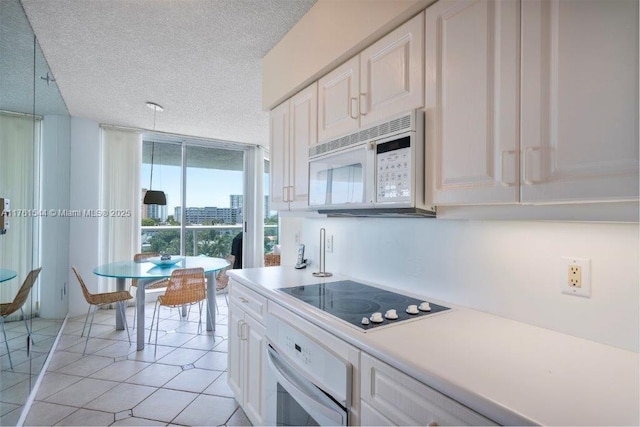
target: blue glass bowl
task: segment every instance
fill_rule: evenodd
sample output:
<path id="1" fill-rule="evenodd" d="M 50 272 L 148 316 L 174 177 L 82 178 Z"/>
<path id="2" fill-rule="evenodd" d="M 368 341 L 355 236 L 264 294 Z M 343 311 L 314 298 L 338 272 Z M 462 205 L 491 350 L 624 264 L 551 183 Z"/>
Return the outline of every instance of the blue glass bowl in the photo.
<path id="1" fill-rule="evenodd" d="M 185 257 L 177 256 L 173 256 L 169 259 L 162 260 L 161 257 L 154 257 L 148 258 L 148 261 L 156 265 L 163 266 L 169 266 L 174 265 L 179 262 L 185 259 L 183 258 Z"/>

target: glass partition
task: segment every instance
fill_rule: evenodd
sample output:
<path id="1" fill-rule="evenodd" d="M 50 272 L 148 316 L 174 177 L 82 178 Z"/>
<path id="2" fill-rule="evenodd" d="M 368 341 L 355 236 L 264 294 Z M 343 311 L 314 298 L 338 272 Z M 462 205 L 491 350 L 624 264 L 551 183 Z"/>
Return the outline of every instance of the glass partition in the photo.
<path id="1" fill-rule="evenodd" d="M 69 168 L 70 118 L 56 83 L 18 0 L 3 0 L 0 5 L 0 198 L 10 199 L 10 204 L 5 219 L 9 223 L 5 234 L 0 234 L 0 269 L 15 271 L 15 277 L 0 283 L 0 303 L 10 303 L 17 299 L 18 291 L 31 270 L 42 268 L 37 280 L 28 293 L 27 300 L 2 313 L 6 336 L 0 331 L 0 425 L 15 425 L 21 414 L 23 405 L 33 387 L 67 312 L 66 290 L 68 273 L 68 220 L 55 220 L 45 216 L 46 209 L 69 206 Z"/>

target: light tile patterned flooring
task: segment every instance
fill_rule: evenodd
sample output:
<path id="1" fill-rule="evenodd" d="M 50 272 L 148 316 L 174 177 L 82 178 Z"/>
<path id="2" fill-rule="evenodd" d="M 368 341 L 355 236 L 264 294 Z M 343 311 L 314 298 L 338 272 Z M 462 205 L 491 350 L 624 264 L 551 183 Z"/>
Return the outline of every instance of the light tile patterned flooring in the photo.
<path id="1" fill-rule="evenodd" d="M 61 320 L 50 320 L 36 318 L 28 320 L 32 333 L 34 343 L 31 347 L 31 355 L 27 355 L 27 336 L 25 326 L 22 321 L 12 321 L 5 324 L 8 342 L 13 363 L 13 368 L 11 370 L 3 335 L 0 331 L 0 425 L 14 425 L 18 420 L 24 403 L 27 399 L 31 389 L 35 383 L 48 354 L 62 324 Z"/>
<path id="2" fill-rule="evenodd" d="M 198 321 L 197 305 L 192 309 L 189 320 L 179 317 L 179 311 L 161 307 L 157 354 L 154 358 L 154 345 L 146 343 L 144 351 L 136 351 L 135 335 L 132 330 L 132 345 L 128 341 L 126 331 L 115 331 L 114 326 L 115 310 L 99 310 L 96 314 L 86 355 L 82 356 L 85 338 L 81 338 L 84 316 L 68 319 L 67 323 L 32 406 L 26 418 L 25 425 L 83 425 L 87 426 L 128 425 L 184 425 L 231 426 L 250 425 L 246 416 L 233 397 L 227 383 L 227 309 L 224 296 L 218 295 L 217 331 L 197 333 Z M 150 326 L 154 303 L 148 303 L 146 309 L 146 327 Z M 126 314 L 130 326 L 133 319 L 133 307 L 129 307 Z M 2 425 L 11 424 L 9 418 L 2 418 Z"/>

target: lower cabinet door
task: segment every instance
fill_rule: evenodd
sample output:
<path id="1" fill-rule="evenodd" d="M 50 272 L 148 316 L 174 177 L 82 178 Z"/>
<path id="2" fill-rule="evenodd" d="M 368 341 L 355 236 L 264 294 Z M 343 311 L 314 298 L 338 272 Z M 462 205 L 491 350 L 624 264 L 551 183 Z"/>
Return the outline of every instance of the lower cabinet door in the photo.
<path id="1" fill-rule="evenodd" d="M 244 315 L 243 311 L 230 300 L 229 308 L 228 327 L 228 384 L 239 404 L 243 406 L 243 371 L 244 359 L 242 345 L 243 341 L 241 340 L 240 333 L 242 326 Z"/>
<path id="2" fill-rule="evenodd" d="M 264 358 L 266 350 L 265 333 L 265 327 L 249 315 L 245 315 L 245 325 L 244 339 L 246 363 L 246 377 L 244 399 L 244 410 L 253 425 L 262 425 L 264 413 L 263 390 Z"/>
<path id="3" fill-rule="evenodd" d="M 396 425 L 394 423 L 367 404 L 365 401 L 361 401 L 361 426 L 391 426 Z"/>
<path id="4" fill-rule="evenodd" d="M 420 425 L 424 426 L 465 425 L 495 425 L 495 423 L 456 401 L 446 396 L 390 366 L 366 354 L 361 355 L 361 397 L 364 402 L 374 408 L 376 413 L 369 411 L 367 416 L 372 417 L 381 415 L 393 425 Z M 375 419 L 374 424 L 384 424 L 384 420 Z"/>

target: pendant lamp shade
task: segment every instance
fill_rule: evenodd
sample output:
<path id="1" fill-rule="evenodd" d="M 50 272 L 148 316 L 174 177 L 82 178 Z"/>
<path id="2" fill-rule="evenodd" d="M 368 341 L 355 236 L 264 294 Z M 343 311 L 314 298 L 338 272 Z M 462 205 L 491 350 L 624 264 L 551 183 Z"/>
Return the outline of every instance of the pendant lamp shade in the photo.
<path id="1" fill-rule="evenodd" d="M 166 196 L 164 192 L 156 190 L 152 190 L 153 168 L 154 164 L 154 160 L 155 142 L 152 142 L 151 166 L 150 179 L 150 188 L 146 192 L 143 200 L 143 204 L 148 205 L 166 205 Z M 148 107 L 154 110 L 154 130 L 155 132 L 156 120 L 156 115 L 157 111 L 163 111 L 162 106 L 151 102 L 147 102 Z"/>
<path id="2" fill-rule="evenodd" d="M 164 191 L 152 190 L 147 190 L 145 194 L 143 203 L 147 205 L 153 204 L 158 205 L 166 205 L 166 197 Z"/>

